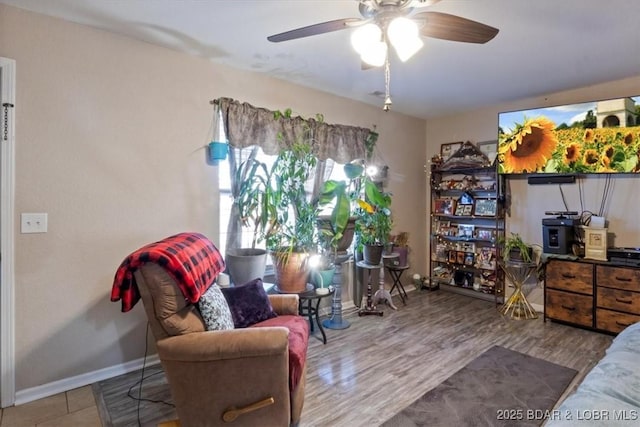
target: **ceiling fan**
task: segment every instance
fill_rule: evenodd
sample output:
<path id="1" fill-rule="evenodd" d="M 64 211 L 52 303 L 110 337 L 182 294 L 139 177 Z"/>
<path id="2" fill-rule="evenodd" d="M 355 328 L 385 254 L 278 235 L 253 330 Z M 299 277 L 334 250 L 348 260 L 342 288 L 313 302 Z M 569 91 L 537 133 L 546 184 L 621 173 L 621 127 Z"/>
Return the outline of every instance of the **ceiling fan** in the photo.
<path id="1" fill-rule="evenodd" d="M 352 45 L 360 55 L 365 68 L 385 65 L 386 96 L 384 108 L 387 112 L 391 104 L 389 93 L 389 62 L 388 55 L 389 45 L 393 46 L 399 58 L 404 62 L 416 53 L 423 45 L 420 36 L 460 42 L 484 44 L 494 38 L 500 30 L 490 26 L 458 16 L 440 12 L 429 11 L 414 13 L 414 11 L 436 4 L 441 0 L 358 0 L 361 18 L 343 18 L 302 27 L 266 37 L 270 42 L 281 42 L 351 28 L 357 28 L 352 34 L 351 39 Z"/>

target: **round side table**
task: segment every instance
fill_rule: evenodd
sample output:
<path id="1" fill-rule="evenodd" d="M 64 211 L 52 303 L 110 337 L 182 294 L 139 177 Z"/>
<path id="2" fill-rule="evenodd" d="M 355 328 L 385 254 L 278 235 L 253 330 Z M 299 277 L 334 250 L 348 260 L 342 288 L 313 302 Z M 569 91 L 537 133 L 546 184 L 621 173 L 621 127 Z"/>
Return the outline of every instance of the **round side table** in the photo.
<path id="1" fill-rule="evenodd" d="M 327 340 L 325 332 L 319 318 L 319 306 L 322 299 L 331 296 L 335 293 L 335 289 L 332 286 L 328 288 L 328 293 L 317 293 L 315 288 L 298 294 L 300 299 L 299 314 L 303 316 L 308 316 L 311 332 L 314 332 L 314 318 L 319 330 L 321 332 L 323 344 L 326 344 Z"/>

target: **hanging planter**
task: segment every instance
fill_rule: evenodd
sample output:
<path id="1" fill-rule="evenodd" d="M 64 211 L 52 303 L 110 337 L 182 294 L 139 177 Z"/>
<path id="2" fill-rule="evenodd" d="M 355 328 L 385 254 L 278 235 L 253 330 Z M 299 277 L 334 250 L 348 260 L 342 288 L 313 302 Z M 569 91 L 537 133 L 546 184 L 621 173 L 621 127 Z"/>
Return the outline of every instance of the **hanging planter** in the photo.
<path id="1" fill-rule="evenodd" d="M 221 115 L 219 105 L 212 100 L 213 108 L 213 117 L 210 131 L 211 141 L 206 148 L 207 156 L 207 163 L 211 165 L 218 165 L 220 160 L 226 160 L 229 148 L 229 144 L 225 140 L 224 132 L 221 125 Z"/>
<path id="2" fill-rule="evenodd" d="M 209 154 L 209 158 L 212 164 L 217 165 L 220 160 L 226 160 L 227 155 L 228 151 L 228 144 L 224 142 L 211 141 L 208 146 Z"/>

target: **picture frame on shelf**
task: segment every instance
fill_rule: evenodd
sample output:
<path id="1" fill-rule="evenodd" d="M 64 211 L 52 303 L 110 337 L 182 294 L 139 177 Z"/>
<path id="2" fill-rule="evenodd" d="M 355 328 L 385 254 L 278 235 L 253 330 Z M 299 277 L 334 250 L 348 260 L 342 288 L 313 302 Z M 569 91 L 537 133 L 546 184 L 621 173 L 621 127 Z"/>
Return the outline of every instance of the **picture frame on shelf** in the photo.
<path id="1" fill-rule="evenodd" d="M 485 154 L 492 164 L 493 164 L 497 156 L 497 152 L 498 142 L 497 140 L 491 140 L 489 141 L 477 142 L 476 144 L 479 150 Z"/>
<path id="2" fill-rule="evenodd" d="M 475 255 L 475 253 L 471 252 L 465 252 L 464 260 L 464 264 L 468 266 L 470 266 L 474 265 Z"/>
<path id="3" fill-rule="evenodd" d="M 497 200 L 488 198 L 486 199 L 476 199 L 475 203 L 475 207 L 473 215 L 477 216 L 490 217 L 495 217 L 497 213 Z"/>
<path id="4" fill-rule="evenodd" d="M 471 216 L 473 211 L 473 205 L 469 204 L 471 205 L 462 205 L 464 206 L 463 211 L 463 216 Z"/>
<path id="5" fill-rule="evenodd" d="M 475 244 L 472 242 L 458 242 L 456 245 L 456 249 L 465 252 L 475 252 Z"/>
<path id="6" fill-rule="evenodd" d="M 457 261 L 457 251 L 453 250 L 450 250 L 448 254 L 448 261 L 451 263 L 456 263 Z"/>
<path id="7" fill-rule="evenodd" d="M 461 251 L 457 251 L 456 259 L 456 263 L 459 264 L 464 264 L 465 256 L 465 252 Z"/>
<path id="8" fill-rule="evenodd" d="M 470 224 L 459 224 L 458 227 L 458 237 L 471 238 L 473 239 L 475 226 Z"/>
<path id="9" fill-rule="evenodd" d="M 434 201 L 434 213 L 438 214 L 447 215 L 454 215 L 455 209 L 456 201 L 450 198 L 440 198 L 435 200 Z"/>
<path id="10" fill-rule="evenodd" d="M 436 233 L 439 235 L 444 236 L 448 236 L 449 234 L 450 225 L 450 221 L 439 221 L 437 222 Z"/>
<path id="11" fill-rule="evenodd" d="M 495 237 L 496 233 L 495 230 L 489 229 L 476 229 L 476 239 L 480 240 L 491 241 L 491 242 L 495 241 Z"/>
<path id="12" fill-rule="evenodd" d="M 496 248 L 492 247 L 484 247 L 479 249 L 476 259 L 477 263 L 477 267 L 481 269 L 492 270 L 496 269 Z"/>
<path id="13" fill-rule="evenodd" d="M 440 153 L 443 162 L 445 162 L 457 151 L 462 147 L 463 143 L 462 141 L 458 142 L 446 143 L 441 144 Z"/>

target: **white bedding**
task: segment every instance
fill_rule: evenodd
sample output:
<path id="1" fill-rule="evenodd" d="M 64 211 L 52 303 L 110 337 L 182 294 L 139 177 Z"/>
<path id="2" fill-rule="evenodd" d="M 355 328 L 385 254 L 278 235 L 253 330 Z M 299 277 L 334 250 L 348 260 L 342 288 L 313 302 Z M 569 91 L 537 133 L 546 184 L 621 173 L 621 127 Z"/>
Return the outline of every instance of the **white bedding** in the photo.
<path id="1" fill-rule="evenodd" d="M 605 355 L 585 377 L 576 391 L 572 394 L 555 410 L 550 412 L 547 417 L 548 421 L 545 425 L 549 427 L 590 426 L 640 426 L 640 322 L 628 327 L 617 336 L 607 350 Z"/>

